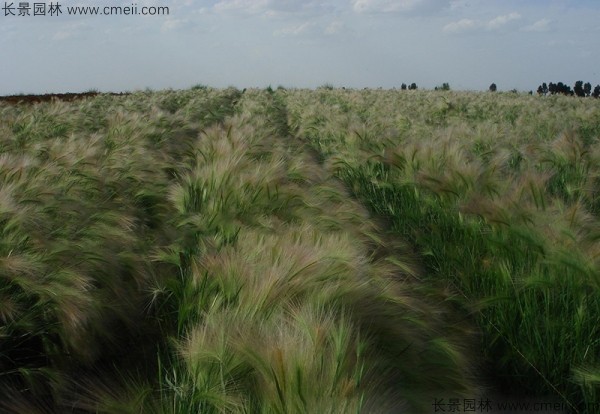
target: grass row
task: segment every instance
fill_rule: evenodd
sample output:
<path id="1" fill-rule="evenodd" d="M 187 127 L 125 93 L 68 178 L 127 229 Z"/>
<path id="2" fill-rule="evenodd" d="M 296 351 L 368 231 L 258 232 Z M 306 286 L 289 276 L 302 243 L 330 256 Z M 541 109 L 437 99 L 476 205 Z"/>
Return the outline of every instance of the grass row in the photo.
<path id="1" fill-rule="evenodd" d="M 477 391 L 470 347 L 475 338 L 469 324 L 457 318 L 445 292 L 416 282 L 418 274 L 407 247 L 385 236 L 369 214 L 348 195 L 338 180 L 318 163 L 313 150 L 292 138 L 285 97 L 267 91 L 205 90 L 142 92 L 120 97 L 101 96 L 76 103 L 45 103 L 32 106 L 0 106 L 0 232 L 0 405 L 5 412 L 202 413 L 377 412 L 428 412 L 434 397 L 472 395 Z"/>
<path id="2" fill-rule="evenodd" d="M 156 285 L 178 272 L 176 265 L 157 263 L 154 259 L 157 249 L 177 243 L 180 237 L 169 221 L 174 211 L 167 198 L 167 190 L 174 178 L 173 160 L 183 154 L 190 136 L 197 134 L 205 124 L 217 122 L 233 111 L 234 90 L 208 92 L 193 96 L 188 107 L 184 106 L 173 115 L 161 108 L 175 92 L 155 94 L 135 94 L 128 97 L 101 96 L 75 104 L 58 102 L 26 106 L 0 106 L 0 187 L 0 296 L 0 359 L 2 403 L 9 412 L 52 412 L 52 406 L 68 404 L 68 391 L 81 385 L 72 383 L 75 372 L 91 381 L 116 367 L 143 371 L 156 365 L 156 348 L 163 339 L 162 325 L 147 308 Z M 210 119 L 194 119 L 203 109 L 216 115 Z"/>
<path id="3" fill-rule="evenodd" d="M 319 153 L 325 166 L 343 180 L 372 211 L 388 219 L 390 232 L 411 242 L 423 260 L 427 282 L 451 290 L 450 300 L 479 326 L 488 375 L 503 392 L 528 396 L 556 396 L 581 413 L 599 403 L 600 347 L 600 223 L 599 219 L 600 181 L 600 108 L 597 103 L 553 97 L 547 100 L 527 96 L 421 92 L 402 94 L 391 91 L 333 91 L 279 91 L 286 100 L 290 126 L 297 136 L 306 138 Z"/>

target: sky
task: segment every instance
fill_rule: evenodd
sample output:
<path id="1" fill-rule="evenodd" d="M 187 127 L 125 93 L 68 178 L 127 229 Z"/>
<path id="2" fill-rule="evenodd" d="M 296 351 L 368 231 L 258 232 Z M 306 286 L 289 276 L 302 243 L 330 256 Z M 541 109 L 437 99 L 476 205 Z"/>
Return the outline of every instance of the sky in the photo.
<path id="1" fill-rule="evenodd" d="M 543 82 L 562 82 L 572 85 L 578 80 L 600 85 L 600 0 L 212 0 L 138 1 L 122 2 L 102 0 L 30 2 L 29 16 L 20 16 L 19 0 L 0 3 L 0 94 L 78 92 L 92 90 L 112 92 L 170 88 L 183 89 L 200 84 L 215 87 L 256 87 L 277 86 L 314 88 L 325 84 L 355 88 L 392 88 L 414 82 L 421 88 L 431 89 L 447 81 L 454 90 L 487 90 L 492 81 L 501 90 L 535 90 Z M 74 13 L 72 7 L 98 7 L 102 15 Z M 131 7 L 129 15 L 109 14 L 110 6 Z M 45 5 L 45 16 L 38 4 L 38 15 L 33 15 L 33 2 Z M 51 3 L 60 5 L 60 13 L 49 15 Z M 168 7 L 168 12 L 158 13 L 159 7 Z M 157 12 L 153 15 L 141 15 L 142 11 Z"/>

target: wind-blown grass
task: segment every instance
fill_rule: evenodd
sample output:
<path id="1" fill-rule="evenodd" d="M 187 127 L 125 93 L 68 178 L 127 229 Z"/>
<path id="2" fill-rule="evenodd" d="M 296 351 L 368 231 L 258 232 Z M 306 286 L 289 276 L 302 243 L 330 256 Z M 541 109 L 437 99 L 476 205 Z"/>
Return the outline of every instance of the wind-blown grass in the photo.
<path id="1" fill-rule="evenodd" d="M 493 94 L 334 90 L 218 90 L 202 87 L 184 91 L 138 92 L 125 96 L 101 95 L 78 102 L 0 107 L 0 410 L 7 412 L 179 413 L 430 412 L 435 398 L 474 398 L 489 385 L 505 392 L 558 397 L 580 412 L 598 401 L 600 206 L 599 108 L 594 101 Z"/>
<path id="2" fill-rule="evenodd" d="M 141 92 L 124 97 L 101 96 L 78 103 L 46 103 L 32 107 L 1 107 L 0 214 L 2 237 L 0 248 L 0 306 L 2 409 L 9 412 L 313 412 L 426 412 L 433 398 L 442 394 L 469 396 L 475 391 L 469 348 L 474 340 L 471 327 L 453 316 L 443 293 L 415 282 L 417 273 L 406 247 L 385 237 L 363 208 L 349 196 L 341 183 L 316 162 L 313 150 L 291 137 L 284 97 L 268 92 L 205 89 L 187 91 Z"/>
<path id="3" fill-rule="evenodd" d="M 220 128 L 208 130 L 198 138 L 181 183 L 172 187 L 170 198 L 181 215 L 180 227 L 194 233 L 195 245 L 188 246 L 190 270 L 182 282 L 177 300 L 180 332 L 187 337 L 179 345 L 180 358 L 164 399 L 179 411 L 198 403 L 204 412 L 375 412 L 401 409 L 426 410 L 434 393 L 452 392 L 467 395 L 471 389 L 468 354 L 455 335 L 442 335 L 444 323 L 448 322 L 418 290 L 395 279 L 403 273 L 388 256 L 373 260 L 373 246 L 378 242 L 368 235 L 376 230 L 362 209 L 346 196 L 337 182 L 324 173 L 298 144 L 288 145 L 274 134 L 279 130 L 268 119 L 252 111 L 263 96 L 257 93 L 243 98 L 240 111 L 249 118 L 233 118 Z"/>
<path id="4" fill-rule="evenodd" d="M 136 365 L 146 358 L 162 335 L 146 310 L 147 292 L 154 282 L 175 272 L 176 268 L 152 265 L 151 257 L 156 249 L 176 238 L 166 223 L 171 214 L 166 192 L 169 182 L 164 173 L 170 167 L 155 138 L 173 133 L 174 118 L 168 126 L 157 115 L 151 123 L 127 108 L 139 103 L 139 95 L 128 98 L 103 97 L 76 105 L 57 102 L 37 105 L 33 108 L 1 106 L 0 143 L 2 154 L 0 160 L 1 193 L 0 228 L 0 292 L 2 296 L 0 360 L 2 390 L 23 395 L 22 405 L 32 399 L 50 407 L 60 403 L 67 379 L 72 371 L 94 371 L 106 363 L 118 365 Z M 2 398 L 6 410 L 19 412 L 17 399 Z M 206 97 L 218 101 L 229 92 L 209 91 Z M 156 111 L 150 98 L 143 102 L 145 112 Z M 129 355 L 125 350 L 133 343 L 138 343 L 137 354 Z M 179 124 L 194 125 L 183 118 Z"/>
<path id="5" fill-rule="evenodd" d="M 482 350 L 489 362 L 489 377 L 508 392 L 521 392 L 526 395 L 555 395 L 580 410 L 597 403 L 597 384 L 588 373 L 597 367 L 599 323 L 599 233 L 597 184 L 599 172 L 597 122 L 600 110 L 596 104 L 557 99 L 544 100 L 523 96 L 495 96 L 480 94 L 421 92 L 409 95 L 400 92 L 340 91 L 313 93 L 298 91 L 288 98 L 288 113 L 298 137 L 305 137 L 322 155 L 324 161 L 371 209 L 389 219 L 392 232 L 408 239 L 422 254 L 429 283 L 446 284 L 455 294 L 454 300 L 475 318 L 483 334 Z"/>

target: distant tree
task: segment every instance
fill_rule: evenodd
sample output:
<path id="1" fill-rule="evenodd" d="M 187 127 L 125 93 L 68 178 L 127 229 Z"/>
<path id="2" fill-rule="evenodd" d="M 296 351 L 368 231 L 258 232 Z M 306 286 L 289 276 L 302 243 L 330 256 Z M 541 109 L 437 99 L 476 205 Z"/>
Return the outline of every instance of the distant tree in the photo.
<path id="1" fill-rule="evenodd" d="M 436 86 L 434 89 L 437 91 L 448 91 L 450 90 L 450 86 L 449 83 L 444 82 L 441 86 Z"/>
<path id="2" fill-rule="evenodd" d="M 407 85 L 404 83 L 402 83 L 401 86 L 401 90 L 405 90 L 407 89 Z"/>
<path id="3" fill-rule="evenodd" d="M 555 86 L 555 93 L 559 93 L 565 95 L 574 95 L 574 93 L 570 86 L 567 85 L 561 82 L 558 82 Z"/>
<path id="4" fill-rule="evenodd" d="M 585 96 L 588 97 L 591 95 L 592 87 L 591 83 L 587 82 L 584 85 L 583 89 L 584 89 Z"/>
<path id="5" fill-rule="evenodd" d="M 539 86 L 538 87 L 537 93 L 541 95 L 547 95 L 548 93 L 548 85 L 546 85 L 546 81 Z M 555 85 L 553 84 L 551 83 L 551 85 Z M 553 87 L 554 89 L 554 86 Z"/>
<path id="6" fill-rule="evenodd" d="M 492 83 L 489 87 L 489 91 L 492 92 L 496 92 L 497 90 L 497 85 L 494 83 Z"/>
<path id="7" fill-rule="evenodd" d="M 585 95 L 584 89 L 583 86 L 583 81 L 579 80 L 580 81 L 576 81 L 574 88 L 574 93 L 579 97 L 584 97 Z"/>
<path id="8" fill-rule="evenodd" d="M 533 91 L 531 89 L 529 92 L 529 95 L 533 95 Z"/>
<path id="9" fill-rule="evenodd" d="M 593 97 L 596 98 L 600 98 L 600 85 L 596 85 L 592 94 Z"/>
<path id="10" fill-rule="evenodd" d="M 564 95 L 572 96 L 574 95 L 574 91 L 571 88 L 571 87 L 565 84 L 564 87 L 564 92 L 563 90 Z"/>
<path id="11" fill-rule="evenodd" d="M 550 82 L 548 86 L 549 91 L 551 95 L 553 95 L 557 93 L 557 87 L 555 83 Z"/>
<path id="12" fill-rule="evenodd" d="M 409 87 L 409 90 L 417 90 L 417 84 L 413 82 Z"/>
<path id="13" fill-rule="evenodd" d="M 543 85 L 538 86 L 537 93 L 541 95 L 545 95 L 548 94 L 549 89 L 547 84 L 545 82 L 541 84 Z"/>

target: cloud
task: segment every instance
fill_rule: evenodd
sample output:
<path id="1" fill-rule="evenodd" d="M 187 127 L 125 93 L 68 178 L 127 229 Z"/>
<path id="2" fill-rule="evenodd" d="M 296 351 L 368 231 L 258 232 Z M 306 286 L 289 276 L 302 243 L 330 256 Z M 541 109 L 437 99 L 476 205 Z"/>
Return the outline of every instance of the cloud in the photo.
<path id="1" fill-rule="evenodd" d="M 268 8 L 270 0 L 220 0 L 213 7 L 215 11 L 220 12 L 230 12 L 232 11 L 250 13 L 258 13 Z"/>
<path id="2" fill-rule="evenodd" d="M 312 21 L 308 21 L 300 24 L 292 25 L 283 28 L 275 31 L 273 35 L 278 37 L 322 35 L 331 36 L 339 35 L 347 31 L 347 27 L 340 21 L 336 20 L 327 24 L 323 24 Z"/>
<path id="3" fill-rule="evenodd" d="M 468 18 L 446 24 L 443 28 L 443 31 L 447 33 L 454 34 L 469 32 L 486 30 L 487 31 L 496 31 L 508 25 L 512 22 L 521 19 L 522 16 L 519 13 L 513 12 L 509 14 L 498 16 L 488 21 L 468 19 Z"/>
<path id="4" fill-rule="evenodd" d="M 276 36 L 297 36 L 308 32 L 313 30 L 316 25 L 314 22 L 305 22 L 298 25 L 291 26 L 275 31 L 274 34 Z"/>
<path id="5" fill-rule="evenodd" d="M 513 12 L 506 15 L 502 15 L 495 18 L 491 20 L 485 25 L 488 30 L 496 30 L 506 25 L 512 21 L 518 20 L 522 17 L 519 13 Z"/>
<path id="6" fill-rule="evenodd" d="M 174 31 L 184 28 L 188 28 L 193 24 L 187 19 L 180 19 L 168 18 L 164 22 L 161 27 L 161 32 L 165 32 Z"/>
<path id="7" fill-rule="evenodd" d="M 444 9 L 450 7 L 452 2 L 451 0 L 352 0 L 352 9 L 358 13 L 393 13 L 393 12 L 426 14 Z"/>
<path id="8" fill-rule="evenodd" d="M 544 18 L 540 20 L 539 20 L 532 24 L 527 26 L 522 29 L 523 31 L 534 32 L 545 32 L 550 30 L 550 26 L 552 22 L 550 19 Z"/>
<path id="9" fill-rule="evenodd" d="M 254 13 L 258 13 L 264 10 L 269 4 L 269 0 L 221 0 L 214 5 L 213 8 L 216 12 L 224 13 L 233 12 Z"/>
<path id="10" fill-rule="evenodd" d="M 468 19 L 463 19 L 456 22 L 452 22 L 443 27 L 443 31 L 447 33 L 461 33 L 471 31 L 479 28 L 480 24 L 474 20 Z"/>
<path id="11" fill-rule="evenodd" d="M 276 17 L 289 14 L 310 14 L 321 13 L 327 10 L 333 10 L 333 0 L 320 1 L 316 0 L 219 0 L 214 5 L 212 9 L 218 13 L 253 14 L 261 14 L 270 17 Z"/>
<path id="12" fill-rule="evenodd" d="M 464 9 L 470 6 L 470 0 L 451 0 L 450 3 L 450 9 L 453 10 L 457 10 Z"/>

